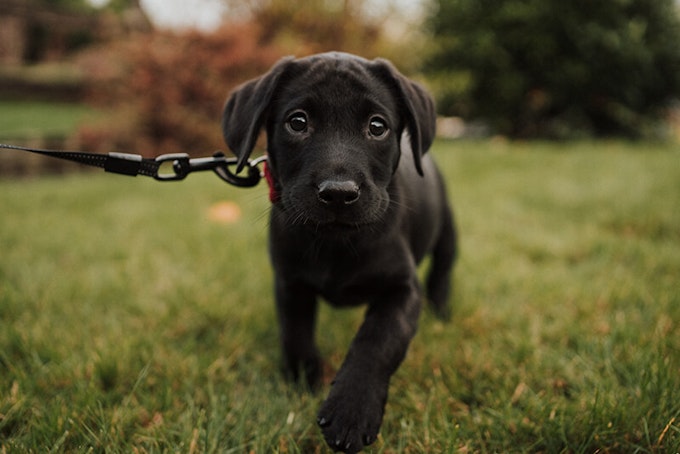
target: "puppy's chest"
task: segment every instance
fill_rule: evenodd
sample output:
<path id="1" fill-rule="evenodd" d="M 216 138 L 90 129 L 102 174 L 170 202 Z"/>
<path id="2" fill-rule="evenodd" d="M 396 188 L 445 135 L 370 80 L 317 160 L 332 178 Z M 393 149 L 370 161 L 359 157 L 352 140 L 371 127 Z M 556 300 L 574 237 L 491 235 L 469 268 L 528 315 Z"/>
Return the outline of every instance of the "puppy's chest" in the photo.
<path id="1" fill-rule="evenodd" d="M 387 288 L 400 281 L 394 269 L 382 260 L 377 260 L 375 256 L 370 254 L 362 255 L 353 254 L 349 251 L 337 251 L 336 253 L 322 257 L 311 256 L 299 262 L 301 274 L 299 276 L 320 295 L 334 306 L 351 306 L 365 303 L 374 299 Z"/>
<path id="2" fill-rule="evenodd" d="M 315 276 L 312 280 L 312 284 L 316 289 L 318 294 L 331 304 L 335 306 L 353 306 L 371 302 L 382 287 L 379 283 L 382 279 L 373 276 L 341 273 L 337 274 L 331 273 L 324 273 L 326 274 Z"/>

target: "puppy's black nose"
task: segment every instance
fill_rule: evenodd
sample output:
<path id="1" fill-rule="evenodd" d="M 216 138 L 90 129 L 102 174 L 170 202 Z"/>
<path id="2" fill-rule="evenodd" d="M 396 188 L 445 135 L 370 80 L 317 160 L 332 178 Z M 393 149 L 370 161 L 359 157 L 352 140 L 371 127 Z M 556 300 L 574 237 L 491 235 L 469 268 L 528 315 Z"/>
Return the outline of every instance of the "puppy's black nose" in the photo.
<path id="1" fill-rule="evenodd" d="M 324 204 L 335 207 L 339 207 L 353 204 L 359 199 L 360 191 L 358 184 L 352 180 L 339 181 L 327 180 L 318 185 L 318 199 Z"/>

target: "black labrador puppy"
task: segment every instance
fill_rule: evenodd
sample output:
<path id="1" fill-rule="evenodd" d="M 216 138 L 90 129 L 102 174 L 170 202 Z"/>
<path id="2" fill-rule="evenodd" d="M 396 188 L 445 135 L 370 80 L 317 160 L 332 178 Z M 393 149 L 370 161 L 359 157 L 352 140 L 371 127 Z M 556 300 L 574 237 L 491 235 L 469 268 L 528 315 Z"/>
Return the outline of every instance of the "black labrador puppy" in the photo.
<path id="1" fill-rule="evenodd" d="M 318 296 L 339 307 L 369 303 L 365 318 L 318 414 L 318 422 L 329 445 L 337 451 L 356 452 L 375 441 L 381 425 L 390 378 L 401 363 L 417 327 L 421 303 L 421 290 L 417 277 L 417 264 L 428 254 L 433 255 L 426 286 L 435 313 L 447 317 L 451 275 L 456 252 L 456 233 L 442 178 L 427 152 L 435 135 L 435 112 L 431 98 L 421 87 L 403 76 L 385 59 L 368 60 L 344 53 L 326 53 L 300 59 L 284 58 L 266 74 L 235 89 L 225 105 L 222 126 L 226 142 L 244 165 L 253 149 L 261 129 L 266 127 L 268 154 L 267 175 L 271 190 L 270 255 L 275 274 L 275 293 L 285 370 L 292 379 L 304 378 L 312 388 L 320 384 L 321 363 L 314 336 Z"/>

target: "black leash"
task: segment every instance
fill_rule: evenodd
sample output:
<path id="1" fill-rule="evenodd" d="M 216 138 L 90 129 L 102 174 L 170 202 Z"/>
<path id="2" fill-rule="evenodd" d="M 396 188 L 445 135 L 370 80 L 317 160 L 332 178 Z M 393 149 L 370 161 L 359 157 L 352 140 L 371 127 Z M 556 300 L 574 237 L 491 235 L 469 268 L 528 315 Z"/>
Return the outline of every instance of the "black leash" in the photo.
<path id="1" fill-rule="evenodd" d="M 0 144 L 0 148 L 24 151 L 76 162 L 82 164 L 103 168 L 107 172 L 132 176 L 142 175 L 151 177 L 159 181 L 176 181 L 183 180 L 190 172 L 212 170 L 223 180 L 233 185 L 241 187 L 252 187 L 258 184 L 262 176 L 258 166 L 266 160 L 266 156 L 247 161 L 247 175 L 239 175 L 231 170 L 230 166 L 237 166 L 238 158 L 228 158 L 221 152 L 215 153 L 212 157 L 192 158 L 186 153 L 163 154 L 155 158 L 145 158 L 140 155 L 124 153 L 89 153 L 77 151 L 70 151 L 39 149 L 5 144 Z"/>

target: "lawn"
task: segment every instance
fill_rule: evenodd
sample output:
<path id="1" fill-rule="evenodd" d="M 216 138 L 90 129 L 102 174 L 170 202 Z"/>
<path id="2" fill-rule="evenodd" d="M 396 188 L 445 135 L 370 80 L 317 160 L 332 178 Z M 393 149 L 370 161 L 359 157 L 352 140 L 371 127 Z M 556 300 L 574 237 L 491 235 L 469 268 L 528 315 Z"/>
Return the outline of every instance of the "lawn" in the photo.
<path id="1" fill-rule="evenodd" d="M 680 152 L 675 145 L 612 142 L 565 144 L 497 142 L 438 142 L 433 151 L 447 178 L 461 233 L 461 256 L 456 271 L 453 320 L 443 324 L 426 311 L 405 362 L 393 378 L 381 435 L 368 453 L 485 452 L 611 452 L 680 453 Z M 210 174 L 192 175 L 182 183 L 159 183 L 149 179 L 92 173 L 56 178 L 0 180 L 0 453 L 27 452 L 316 452 L 329 453 L 315 424 L 315 413 L 327 389 L 315 396 L 283 381 L 278 368 L 279 354 L 266 245 L 268 199 L 264 185 L 254 189 L 232 189 Z M 362 310 L 334 310 L 324 305 L 320 315 L 320 351 L 337 369 L 362 316 Z M 221 223 L 214 213 L 227 200 L 241 209 L 239 220 Z"/>
<path id="2" fill-rule="evenodd" d="M 75 103 L 32 101 L 14 101 L 0 100 L 0 139 L 8 140 L 40 137 L 66 137 L 73 132 L 82 121 L 98 115 L 93 109 L 84 105 Z"/>

